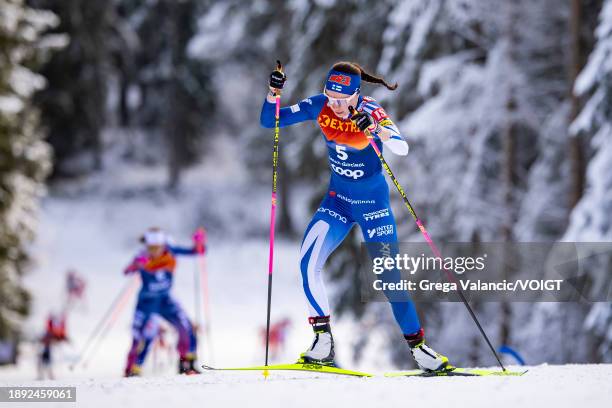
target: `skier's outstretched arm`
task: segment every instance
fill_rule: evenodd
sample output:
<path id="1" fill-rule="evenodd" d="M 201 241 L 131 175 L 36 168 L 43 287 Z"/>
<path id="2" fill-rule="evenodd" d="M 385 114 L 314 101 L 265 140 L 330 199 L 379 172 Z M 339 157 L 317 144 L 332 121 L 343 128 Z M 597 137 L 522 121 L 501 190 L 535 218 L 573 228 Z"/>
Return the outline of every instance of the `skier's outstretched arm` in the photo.
<path id="1" fill-rule="evenodd" d="M 279 123 L 280 127 L 289 126 L 298 123 L 314 119 L 314 116 L 312 112 L 314 101 L 316 101 L 317 97 L 311 97 L 289 107 L 281 108 L 279 112 Z M 275 97 L 271 94 L 269 94 L 263 104 L 260 117 L 261 126 L 265 128 L 275 128 Z"/>
<path id="2" fill-rule="evenodd" d="M 144 254 L 140 254 L 135 257 L 134 257 L 132 261 L 123 271 L 124 275 L 128 275 L 132 273 L 134 273 L 145 267 L 146 263 L 147 265 L 148 260 L 147 256 Z"/>
<path id="3" fill-rule="evenodd" d="M 178 255 L 194 255 L 198 253 L 196 250 L 195 246 L 193 247 L 170 246 L 168 246 L 168 247 L 168 248 L 173 254 Z"/>
<path id="4" fill-rule="evenodd" d="M 192 238 L 193 240 L 193 247 L 183 247 L 171 245 L 168 245 L 169 250 L 173 253 L 177 255 L 203 255 L 206 251 L 206 233 L 203 228 L 199 228 L 194 234 Z"/>

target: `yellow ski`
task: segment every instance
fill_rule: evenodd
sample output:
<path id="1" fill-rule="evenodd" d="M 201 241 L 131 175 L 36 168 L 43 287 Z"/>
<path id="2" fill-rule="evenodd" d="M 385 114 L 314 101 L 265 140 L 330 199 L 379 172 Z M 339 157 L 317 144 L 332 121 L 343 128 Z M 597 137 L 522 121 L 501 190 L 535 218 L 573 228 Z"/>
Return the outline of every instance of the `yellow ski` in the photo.
<path id="1" fill-rule="evenodd" d="M 455 376 L 523 376 L 528 370 L 520 371 L 511 371 L 507 370 L 505 371 L 488 369 L 466 368 L 453 368 L 455 369 L 435 372 L 427 372 L 420 370 L 413 370 L 398 372 L 385 373 L 384 377 L 432 377 Z"/>
<path id="2" fill-rule="evenodd" d="M 361 377 L 372 377 L 372 374 L 344 369 L 336 367 L 310 363 L 295 363 L 291 364 L 283 364 L 264 366 L 243 367 L 229 368 L 215 368 L 204 365 L 201 367 L 206 370 L 223 371 L 298 371 L 331 374 Z"/>

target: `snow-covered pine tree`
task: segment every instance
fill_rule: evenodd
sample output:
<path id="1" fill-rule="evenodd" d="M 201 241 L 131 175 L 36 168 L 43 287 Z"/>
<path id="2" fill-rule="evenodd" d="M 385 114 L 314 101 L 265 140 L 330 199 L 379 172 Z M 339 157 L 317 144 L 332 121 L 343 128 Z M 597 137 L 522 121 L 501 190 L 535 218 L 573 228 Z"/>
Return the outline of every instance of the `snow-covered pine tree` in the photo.
<path id="1" fill-rule="evenodd" d="M 48 11 L 36 10 L 26 7 L 24 0 L 5 0 L 0 8 L 0 340 L 17 335 L 21 319 L 28 313 L 30 298 L 21 281 L 30 261 L 28 246 L 35 234 L 39 199 L 44 191 L 43 182 L 51 168 L 51 156 L 49 146 L 43 140 L 44 135 L 38 127 L 38 111 L 32 104 L 33 93 L 43 88 L 46 82 L 35 71 L 49 46 L 49 37 L 40 37 L 44 30 L 59 23 L 56 16 Z"/>
<path id="2" fill-rule="evenodd" d="M 130 0 L 120 0 L 115 3 L 124 28 L 121 32 L 122 42 L 126 47 L 118 57 L 118 68 L 121 124 L 142 132 L 149 144 L 155 144 L 161 153 L 157 159 L 163 158 L 168 166 L 168 187 L 178 187 L 181 172 L 196 161 L 203 151 L 202 141 L 205 136 L 212 136 L 212 119 L 215 113 L 215 95 L 212 88 L 211 68 L 207 62 L 193 57 L 189 50 L 190 43 L 197 32 L 198 19 L 207 9 L 208 3 L 191 0 L 146 2 Z"/>
<path id="3" fill-rule="evenodd" d="M 589 97 L 570 129 L 574 137 L 581 135 L 592 135 L 592 147 L 595 152 L 587 167 L 586 184 L 586 191 L 573 212 L 564 239 L 568 241 L 603 242 L 612 242 L 612 225 L 610 218 L 612 211 L 612 63 L 612 0 L 606 0 L 600 14 L 600 21 L 596 31 L 597 42 L 587 64 L 578 77 L 575 87 L 576 94 Z M 596 341 L 596 353 L 600 361 L 612 362 L 612 301 L 593 304 L 583 327 Z M 595 269 L 590 271 L 595 282 L 601 282 L 601 277 L 609 276 L 612 259 L 608 258 L 606 263 L 597 265 Z M 604 283 L 610 284 L 609 279 L 603 279 Z M 603 289 L 596 285 L 595 290 Z"/>
<path id="4" fill-rule="evenodd" d="M 548 99 L 549 115 L 543 119 L 538 145 L 539 154 L 528 177 L 526 193 L 522 201 L 515 230 L 517 240 L 524 242 L 549 242 L 561 239 L 567 227 L 569 216 L 577 196 L 581 194 L 581 155 L 587 155 L 583 147 L 585 143 L 570 135 L 568 128 L 580 108 L 580 98 L 573 91 L 573 83 L 594 45 L 594 31 L 602 1 L 590 0 L 571 3 L 572 7 L 560 15 L 559 27 L 550 26 L 549 33 L 565 33 L 557 40 L 552 36 L 541 46 L 556 49 L 553 55 L 541 54 L 544 65 L 550 67 L 542 72 L 557 78 L 547 86 L 553 97 Z M 588 312 L 588 306 L 577 303 L 540 303 L 534 304 L 515 304 L 517 311 L 514 325 L 521 328 L 516 333 L 514 344 L 528 361 L 569 362 L 599 361 L 592 354 L 588 336 L 583 336 L 582 324 Z M 540 337 L 542 327 L 559 338 L 554 347 L 534 340 Z M 562 58 L 561 63 L 547 63 L 554 54 Z M 588 140 L 587 135 L 581 135 L 581 139 Z"/>
<path id="5" fill-rule="evenodd" d="M 118 43 L 118 37 L 114 25 L 115 18 L 112 0 L 103 0 L 92 2 L 85 2 L 78 0 L 29 0 L 29 4 L 35 7 L 51 10 L 60 18 L 60 24 L 51 32 L 67 34 L 70 40 L 67 46 L 55 54 L 41 69 L 41 73 L 50 85 L 36 95 L 36 103 L 41 109 L 41 120 L 48 133 L 48 140 L 54 150 L 54 166 L 52 176 L 67 177 L 80 175 L 101 168 L 103 164 L 103 147 L 102 132 L 107 120 L 107 109 L 108 85 L 112 68 L 113 52 Z"/>

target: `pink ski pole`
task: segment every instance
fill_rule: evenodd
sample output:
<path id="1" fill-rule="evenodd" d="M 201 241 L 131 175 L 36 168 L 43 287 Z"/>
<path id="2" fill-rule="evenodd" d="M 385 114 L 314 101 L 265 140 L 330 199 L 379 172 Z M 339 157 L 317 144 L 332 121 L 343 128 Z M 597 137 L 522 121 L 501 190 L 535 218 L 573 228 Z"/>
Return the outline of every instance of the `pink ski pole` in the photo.
<path id="1" fill-rule="evenodd" d="M 275 110 L 275 128 L 273 154 L 273 172 L 272 185 L 271 206 L 270 221 L 269 244 L 269 256 L 268 279 L 267 309 L 266 332 L 265 362 L 265 366 L 268 366 L 270 327 L 271 304 L 272 292 L 273 260 L 274 248 L 275 219 L 277 202 L 277 184 L 278 162 L 279 140 L 280 118 L 280 91 L 277 91 L 275 97 L 276 101 Z M 282 64 L 277 59 L 277 70 L 282 72 Z M 267 377 L 267 369 L 263 374 Z"/>

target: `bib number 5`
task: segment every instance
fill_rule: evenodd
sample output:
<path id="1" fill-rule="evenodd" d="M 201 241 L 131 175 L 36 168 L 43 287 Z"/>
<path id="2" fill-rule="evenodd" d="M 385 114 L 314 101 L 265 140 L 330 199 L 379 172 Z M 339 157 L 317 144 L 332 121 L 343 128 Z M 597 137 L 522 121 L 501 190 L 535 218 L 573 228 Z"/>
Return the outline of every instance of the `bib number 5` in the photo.
<path id="1" fill-rule="evenodd" d="M 343 161 L 347 159 L 348 158 L 348 154 L 346 152 L 346 147 L 344 146 L 336 145 L 336 151 L 338 159 L 342 160 Z"/>

